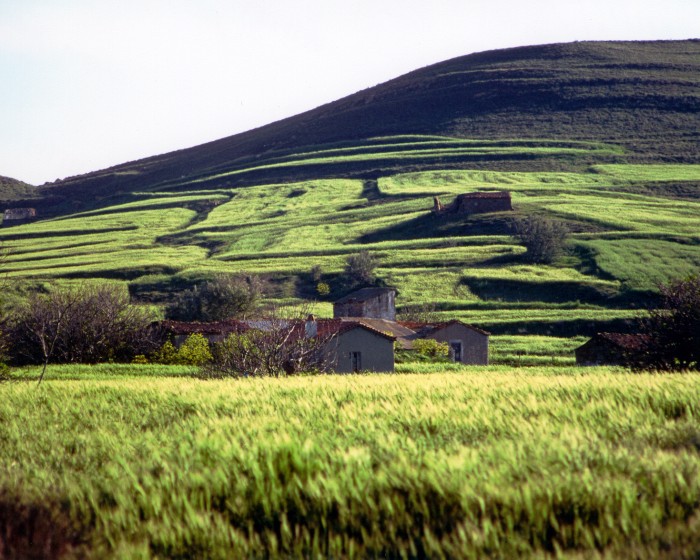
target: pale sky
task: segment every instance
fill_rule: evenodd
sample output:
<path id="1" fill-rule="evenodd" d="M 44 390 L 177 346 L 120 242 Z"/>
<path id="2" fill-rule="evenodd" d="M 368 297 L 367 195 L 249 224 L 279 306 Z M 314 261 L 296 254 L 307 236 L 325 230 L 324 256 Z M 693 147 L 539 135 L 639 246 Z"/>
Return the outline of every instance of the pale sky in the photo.
<path id="1" fill-rule="evenodd" d="M 700 36 L 700 0 L 158 0 L 0 0 L 0 174 L 36 184 L 214 140 L 285 118 L 425 66 L 461 55 L 499 48 L 580 40 L 685 39 Z"/>

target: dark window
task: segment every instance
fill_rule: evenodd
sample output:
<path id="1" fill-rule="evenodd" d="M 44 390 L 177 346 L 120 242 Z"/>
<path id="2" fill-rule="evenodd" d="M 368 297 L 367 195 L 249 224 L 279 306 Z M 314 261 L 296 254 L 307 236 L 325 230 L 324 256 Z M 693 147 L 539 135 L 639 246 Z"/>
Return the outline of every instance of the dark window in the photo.
<path id="1" fill-rule="evenodd" d="M 361 352 L 351 352 L 351 358 L 352 370 L 353 372 L 357 372 L 361 371 L 362 367 L 361 358 Z"/>
<path id="2" fill-rule="evenodd" d="M 450 341 L 450 350 L 451 358 L 456 362 L 462 362 L 462 341 Z"/>

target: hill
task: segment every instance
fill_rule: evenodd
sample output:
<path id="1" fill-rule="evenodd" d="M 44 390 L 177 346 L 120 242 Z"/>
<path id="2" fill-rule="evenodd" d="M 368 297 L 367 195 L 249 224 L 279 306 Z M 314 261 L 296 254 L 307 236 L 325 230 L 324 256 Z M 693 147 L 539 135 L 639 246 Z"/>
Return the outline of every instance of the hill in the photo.
<path id="1" fill-rule="evenodd" d="M 344 295 L 341 277 L 346 257 L 366 249 L 376 257 L 380 282 L 397 287 L 399 312 L 407 316 L 428 312 L 437 319 L 459 318 L 497 334 L 493 355 L 506 362 L 572 360 L 571 348 L 594 331 L 623 329 L 653 297 L 658 282 L 700 271 L 700 150 L 697 143 L 700 41 L 638 43 L 582 43 L 521 48 L 473 55 L 435 65 L 299 116 L 240 135 L 42 187 L 45 208 L 61 215 L 0 231 L 0 244 L 9 251 L 1 270 L 17 284 L 112 282 L 123 284 L 139 300 L 161 305 L 177 292 L 219 272 L 243 272 L 258 276 L 266 283 L 268 300 L 283 306 L 302 300 L 322 299 L 315 310 L 320 317 L 331 313 L 330 301 Z M 523 258 L 524 249 L 512 237 L 512 217 L 539 214 L 564 222 L 570 231 L 569 253 L 550 265 L 532 265 Z M 435 216 L 431 211 L 435 195 L 445 204 L 466 191 L 510 191 L 514 210 L 470 215 Z M 330 285 L 330 295 L 319 296 L 317 281 Z"/>
<path id="2" fill-rule="evenodd" d="M 364 142 L 382 136 L 426 135 L 488 140 L 517 139 L 604 142 L 625 148 L 625 161 L 699 163 L 700 97 L 700 40 L 651 42 L 587 42 L 526 47 L 478 53 L 432 65 L 294 117 L 224 139 L 65 180 L 42 189 L 53 205 L 64 201 L 64 208 L 74 209 L 107 195 L 127 196 L 132 190 L 146 190 L 211 177 L 215 179 L 186 187 L 228 187 L 275 181 L 304 180 L 321 176 L 370 177 L 406 169 L 406 163 L 388 159 L 307 167 L 303 165 L 263 167 L 297 154 Z M 451 160 L 448 167 L 471 168 L 482 163 L 508 170 L 570 168 L 569 162 L 515 157 Z M 445 166 L 430 157 L 411 162 L 412 171 Z M 249 171 L 232 179 L 221 174 L 245 168 Z"/>
<path id="3" fill-rule="evenodd" d="M 0 176 L 0 204 L 11 204 L 16 201 L 24 200 L 34 198 L 37 196 L 36 187 L 19 180 L 7 177 Z"/>

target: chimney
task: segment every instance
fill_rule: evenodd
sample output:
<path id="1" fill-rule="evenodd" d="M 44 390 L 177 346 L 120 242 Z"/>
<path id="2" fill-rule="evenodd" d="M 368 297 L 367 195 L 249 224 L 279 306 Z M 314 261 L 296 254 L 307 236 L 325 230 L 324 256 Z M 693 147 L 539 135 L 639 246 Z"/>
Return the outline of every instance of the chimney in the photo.
<path id="1" fill-rule="evenodd" d="M 305 325 L 305 334 L 306 338 L 313 338 L 317 336 L 318 331 L 317 327 L 318 327 L 315 316 L 311 313 L 307 318 Z"/>

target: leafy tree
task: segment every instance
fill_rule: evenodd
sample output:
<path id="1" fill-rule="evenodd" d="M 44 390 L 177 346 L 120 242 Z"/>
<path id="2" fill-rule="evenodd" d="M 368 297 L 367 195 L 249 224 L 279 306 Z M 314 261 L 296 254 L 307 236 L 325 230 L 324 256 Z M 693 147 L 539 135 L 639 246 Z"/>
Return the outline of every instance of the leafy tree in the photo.
<path id="1" fill-rule="evenodd" d="M 700 274 L 681 280 L 676 280 L 660 286 L 661 304 L 658 308 L 649 310 L 647 316 L 641 319 L 641 350 L 632 356 L 632 365 L 633 369 L 658 370 L 700 370 Z"/>
<path id="2" fill-rule="evenodd" d="M 257 277 L 243 274 L 234 275 L 224 274 L 217 276 L 213 279 L 182 293 L 168 309 L 167 314 L 170 319 L 189 321 L 215 321 L 238 317 L 244 317 L 256 308 L 262 294 L 262 284 Z"/>
<path id="3" fill-rule="evenodd" d="M 514 235 L 526 248 L 526 257 L 529 262 L 540 264 L 550 264 L 562 253 L 566 243 L 568 233 L 568 229 L 564 223 L 543 216 L 531 215 L 521 218 L 515 219 L 512 224 Z"/>
<path id="4" fill-rule="evenodd" d="M 344 272 L 344 276 L 348 284 L 352 287 L 375 284 L 376 279 L 375 270 L 377 266 L 377 262 L 375 258 L 369 251 L 364 250 L 359 253 L 347 257 Z"/>

